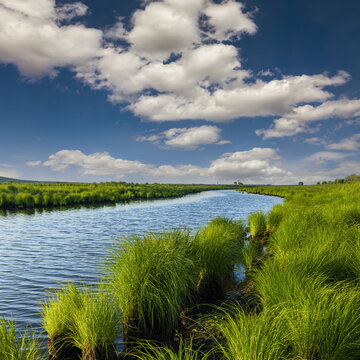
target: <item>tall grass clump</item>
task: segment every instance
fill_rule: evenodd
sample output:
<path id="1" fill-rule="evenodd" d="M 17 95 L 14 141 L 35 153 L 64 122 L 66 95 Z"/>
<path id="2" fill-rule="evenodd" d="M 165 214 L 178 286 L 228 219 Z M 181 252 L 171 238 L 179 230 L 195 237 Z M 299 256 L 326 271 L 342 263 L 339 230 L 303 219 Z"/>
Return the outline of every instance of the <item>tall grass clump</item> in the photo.
<path id="1" fill-rule="evenodd" d="M 248 242 L 244 244 L 244 247 L 242 253 L 242 263 L 245 267 L 246 272 L 246 276 L 248 276 L 252 274 L 255 267 L 254 264 L 255 261 L 258 256 L 259 251 L 258 250 L 258 245 L 251 241 L 248 241 Z"/>
<path id="2" fill-rule="evenodd" d="M 192 342 L 185 344 L 181 339 L 177 350 L 171 349 L 169 347 L 157 346 L 157 344 L 148 342 L 141 344 L 141 350 L 135 352 L 134 357 L 140 360 L 208 360 L 211 356 L 211 352 L 204 352 L 199 349 L 197 350 L 193 348 Z"/>
<path id="3" fill-rule="evenodd" d="M 360 344 L 360 295 L 359 290 L 344 284 L 338 284 L 335 286 L 327 286 L 319 288 L 315 292 L 301 293 L 299 298 L 287 311 L 287 320 L 293 351 L 295 358 L 308 359 L 345 360 L 358 359 Z"/>
<path id="4" fill-rule="evenodd" d="M 248 222 L 250 230 L 251 238 L 256 239 L 264 237 L 266 232 L 266 215 L 262 212 L 257 212 L 250 214 L 248 217 Z"/>
<path id="5" fill-rule="evenodd" d="M 201 301 L 213 301 L 223 297 L 223 286 L 226 279 L 233 277 L 235 265 L 240 263 L 242 259 L 242 251 L 244 244 L 245 233 L 243 224 L 241 222 L 220 218 L 212 220 L 205 226 L 200 229 L 193 240 L 193 255 L 200 267 L 199 281 L 197 286 L 199 295 Z"/>
<path id="6" fill-rule="evenodd" d="M 152 233 L 141 236 L 134 236 L 120 239 L 115 243 L 107 261 L 105 278 L 109 281 L 114 296 L 123 316 L 123 332 L 126 349 L 129 350 L 138 339 L 154 340 L 166 343 L 172 341 L 177 327 L 180 313 L 187 297 L 191 295 L 191 289 L 195 288 L 197 271 L 194 262 L 189 256 L 189 233 L 185 231 L 174 230 L 161 233 Z"/>
<path id="7" fill-rule="evenodd" d="M 290 208 L 288 208 L 289 214 L 280 224 L 271 243 L 272 248 L 275 253 L 280 252 L 285 253 L 290 250 L 298 249 L 311 243 L 312 239 L 312 233 L 315 231 L 325 231 L 328 226 L 328 221 L 323 210 L 315 208 L 305 209 Z"/>
<path id="8" fill-rule="evenodd" d="M 82 352 L 70 342 L 71 337 L 70 334 L 74 325 L 74 321 L 73 317 L 76 312 L 80 311 L 82 304 L 82 298 L 80 292 L 74 284 L 68 284 L 48 295 L 48 299 L 41 302 L 41 314 L 43 326 L 49 337 L 48 346 L 49 353 L 56 358 L 69 358 L 79 356 Z"/>
<path id="9" fill-rule="evenodd" d="M 17 334 L 16 325 L 12 320 L 7 320 L 4 318 L 0 318 L 0 360 L 39 360 L 44 359 L 40 349 L 41 349 L 38 337 L 33 331 L 30 332 L 27 330 L 21 334 Z"/>
<path id="10" fill-rule="evenodd" d="M 109 359 L 116 359 L 116 353 L 114 343 L 121 330 L 121 322 L 120 313 L 114 301 L 107 288 L 102 285 L 98 287 L 85 288 L 80 291 L 81 303 L 82 305 L 79 311 L 75 311 L 72 316 L 73 320 L 73 325 L 70 334 L 70 339 L 73 344 L 82 351 L 82 360 Z"/>
<path id="11" fill-rule="evenodd" d="M 286 322 L 283 314 L 277 311 L 267 310 L 259 314 L 247 314 L 239 305 L 226 310 L 222 321 L 218 321 L 217 326 L 224 338 L 224 343 L 219 345 L 226 360 L 276 360 L 285 359 L 288 352 L 289 340 L 287 334 Z"/>
<path id="12" fill-rule="evenodd" d="M 49 336 L 49 340 L 48 345 L 50 354 L 59 359 L 78 359 L 81 355 L 83 360 L 94 360 L 99 358 L 106 359 L 112 359 L 116 357 L 114 343 L 115 339 L 120 333 L 120 314 L 116 306 L 108 292 L 104 286 L 78 289 L 74 284 L 68 284 L 54 293 L 50 294 L 48 299 L 42 303 L 42 309 L 43 325 Z"/>
<path id="13" fill-rule="evenodd" d="M 284 206 L 281 204 L 276 204 L 272 209 L 267 215 L 266 218 L 266 227 L 269 233 L 272 234 L 276 231 L 284 217 Z"/>

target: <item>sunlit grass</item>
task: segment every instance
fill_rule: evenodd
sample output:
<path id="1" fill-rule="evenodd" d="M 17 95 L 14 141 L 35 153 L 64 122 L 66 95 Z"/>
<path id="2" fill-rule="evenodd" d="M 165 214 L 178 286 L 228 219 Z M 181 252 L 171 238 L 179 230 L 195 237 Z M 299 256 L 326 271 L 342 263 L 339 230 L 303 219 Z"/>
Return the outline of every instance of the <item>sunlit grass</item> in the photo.
<path id="1" fill-rule="evenodd" d="M 78 311 L 75 310 L 72 316 L 73 324 L 70 333 L 71 342 L 77 347 L 83 350 L 88 349 L 92 350 L 99 349 L 105 349 L 109 346 L 114 344 L 115 340 L 121 331 L 121 320 L 120 313 L 114 302 L 112 297 L 107 288 L 102 285 L 99 287 L 90 287 L 80 290 L 81 307 Z"/>
<path id="2" fill-rule="evenodd" d="M 38 336 L 34 331 L 25 330 L 22 334 L 18 334 L 15 323 L 11 320 L 7 320 L 3 318 L 0 318 L 0 360 L 39 360 L 44 359 L 41 350 Z"/>
<path id="3" fill-rule="evenodd" d="M 191 296 L 190 288 L 195 288 L 197 272 L 194 262 L 189 256 L 189 235 L 187 231 L 176 230 L 160 233 L 152 233 L 141 236 L 136 236 L 119 239 L 115 244 L 110 254 L 106 268 L 106 278 L 110 283 L 113 294 L 120 309 L 124 320 L 124 326 L 134 326 L 140 328 L 142 336 L 152 338 L 155 332 L 159 332 L 169 336 L 177 326 L 180 312 L 187 296 Z"/>
<path id="4" fill-rule="evenodd" d="M 222 218 L 218 218 L 210 221 L 207 225 L 202 227 L 196 235 L 193 244 L 193 248 L 194 256 L 197 260 L 200 266 L 200 277 L 208 276 L 216 278 L 221 282 L 227 278 L 232 276 L 235 264 L 240 263 L 242 256 L 242 252 L 244 241 L 244 229 L 242 223 L 229 220 Z"/>
<path id="5" fill-rule="evenodd" d="M 285 318 L 281 312 L 268 310 L 258 314 L 247 314 L 240 306 L 234 306 L 225 312 L 223 320 L 218 322 L 217 327 L 224 337 L 225 343 L 219 345 L 226 360 L 276 360 L 285 359 L 288 351 L 289 342 Z"/>
<path id="6" fill-rule="evenodd" d="M 208 351 L 204 353 L 201 349 L 197 350 L 193 348 L 192 342 L 186 344 L 181 340 L 179 346 L 177 350 L 172 349 L 168 347 L 159 346 L 155 343 L 141 343 L 141 350 L 134 353 L 134 357 L 140 360 L 208 360 L 212 353 Z"/>
<path id="7" fill-rule="evenodd" d="M 250 230 L 251 237 L 256 238 L 262 237 L 265 235 L 266 229 L 266 215 L 262 212 L 257 212 L 250 214 L 248 217 L 248 222 Z"/>

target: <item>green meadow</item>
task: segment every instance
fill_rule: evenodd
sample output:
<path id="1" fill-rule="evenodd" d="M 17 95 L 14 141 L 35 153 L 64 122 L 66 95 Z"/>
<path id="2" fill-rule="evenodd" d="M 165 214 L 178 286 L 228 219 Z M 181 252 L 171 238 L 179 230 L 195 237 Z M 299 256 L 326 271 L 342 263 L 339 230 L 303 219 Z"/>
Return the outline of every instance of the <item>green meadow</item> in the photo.
<path id="1" fill-rule="evenodd" d="M 67 284 L 40 301 L 40 309 L 44 330 L 48 336 L 48 349 L 53 359 L 111 360 L 120 359 L 199 360 L 360 360 L 360 183 L 308 186 L 264 186 L 240 187 L 239 191 L 285 197 L 284 205 L 277 205 L 267 214 L 260 212 L 251 214 L 245 222 L 222 218 L 213 219 L 194 233 L 185 228 L 119 238 L 114 244 L 103 267 L 103 279 L 99 285 L 91 287 Z M 40 353 L 38 335 L 30 330 L 16 335 L 16 322 L 0 319 L 0 355 L 3 360 L 37 360 L 49 356 Z M 124 351 L 117 355 L 114 342 L 123 333 Z M 246 275 L 244 280 L 235 276 L 240 267 Z"/>
<path id="2" fill-rule="evenodd" d="M 4 182 L 0 184 L 0 209 L 11 210 L 40 208 L 63 207 L 81 205 L 112 204 L 134 200 L 147 200 L 169 198 L 173 198 L 208 190 L 231 189 L 236 187 L 232 185 L 194 185 L 172 184 L 145 184 L 118 182 L 92 183 L 54 183 L 34 182 L 28 183 Z"/>

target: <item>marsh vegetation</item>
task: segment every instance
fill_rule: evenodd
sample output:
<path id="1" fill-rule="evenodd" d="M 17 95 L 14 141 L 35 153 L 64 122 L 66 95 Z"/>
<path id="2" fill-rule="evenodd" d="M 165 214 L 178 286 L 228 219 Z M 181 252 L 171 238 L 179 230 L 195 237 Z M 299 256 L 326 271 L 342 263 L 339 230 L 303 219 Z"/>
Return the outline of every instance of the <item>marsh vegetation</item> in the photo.
<path id="1" fill-rule="evenodd" d="M 134 200 L 148 200 L 155 199 L 172 198 L 208 190 L 233 189 L 234 185 L 193 185 L 171 184 L 143 184 L 119 182 L 95 183 L 38 183 L 34 182 L 30 183 L 21 183 L 5 182 L 0 184 L 0 209 L 8 209 L 12 210 L 40 208 L 65 207 L 77 205 L 113 204 L 121 202 L 126 202 Z"/>
<path id="2" fill-rule="evenodd" d="M 50 294 L 42 303 L 44 327 L 49 337 L 49 352 L 61 359 L 60 350 L 54 351 L 54 344 L 60 344 L 59 349 L 73 348 L 75 358 L 90 359 L 168 359 L 285 360 L 359 360 L 360 347 L 360 183 L 319 186 L 241 187 L 242 191 L 286 197 L 284 205 L 277 205 L 267 214 L 259 212 L 250 215 L 246 223 L 224 218 L 213 219 L 194 233 L 185 228 L 119 238 L 112 247 L 105 265 L 102 285 L 95 287 L 79 287 L 69 284 Z M 15 324 L 2 320 L 0 345 L 10 342 L 14 348 L 20 344 L 31 354 L 36 342 L 36 335 L 21 338 L 11 335 Z M 125 351 L 115 356 L 113 343 L 122 328 Z M 234 270 L 239 264 L 245 268 L 247 278 L 243 281 L 237 281 Z M 40 355 L 36 354 L 13 359 L 39 359 Z"/>

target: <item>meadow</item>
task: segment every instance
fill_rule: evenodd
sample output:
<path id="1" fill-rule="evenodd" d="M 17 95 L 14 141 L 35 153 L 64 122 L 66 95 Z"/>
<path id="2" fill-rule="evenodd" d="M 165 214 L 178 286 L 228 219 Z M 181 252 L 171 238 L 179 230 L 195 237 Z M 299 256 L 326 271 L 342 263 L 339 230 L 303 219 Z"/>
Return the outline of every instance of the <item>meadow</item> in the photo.
<path id="1" fill-rule="evenodd" d="M 305 186 L 275 186 L 241 187 L 239 191 L 285 197 L 285 205 L 277 205 L 267 214 L 260 212 L 251 214 L 246 222 L 224 218 L 214 218 L 193 234 L 185 228 L 117 239 L 104 265 L 103 278 L 100 284 L 92 287 L 67 284 L 40 302 L 44 328 L 49 337 L 48 348 L 54 359 L 70 359 L 95 360 L 101 359 L 234 360 L 359 360 L 360 353 L 360 183 Z M 14 322 L 2 319 L 0 323 L 0 358 L 7 360 L 39 360 L 42 356 L 38 350 L 38 335 L 31 331 L 16 336 Z M 114 342 L 122 330 L 125 349 L 121 354 L 116 354 Z M 247 277 L 241 282 L 235 277 L 235 270 L 242 265 Z"/>
<path id="2" fill-rule="evenodd" d="M 134 200 L 147 200 L 177 197 L 208 190 L 225 189 L 233 189 L 234 185 L 193 185 L 171 184 L 143 184 L 120 182 L 92 183 L 43 183 L 39 182 L 25 183 L 4 182 L 0 184 L 0 209 L 7 210 L 12 210 L 41 208 L 64 207 L 78 205 L 112 204 Z"/>

